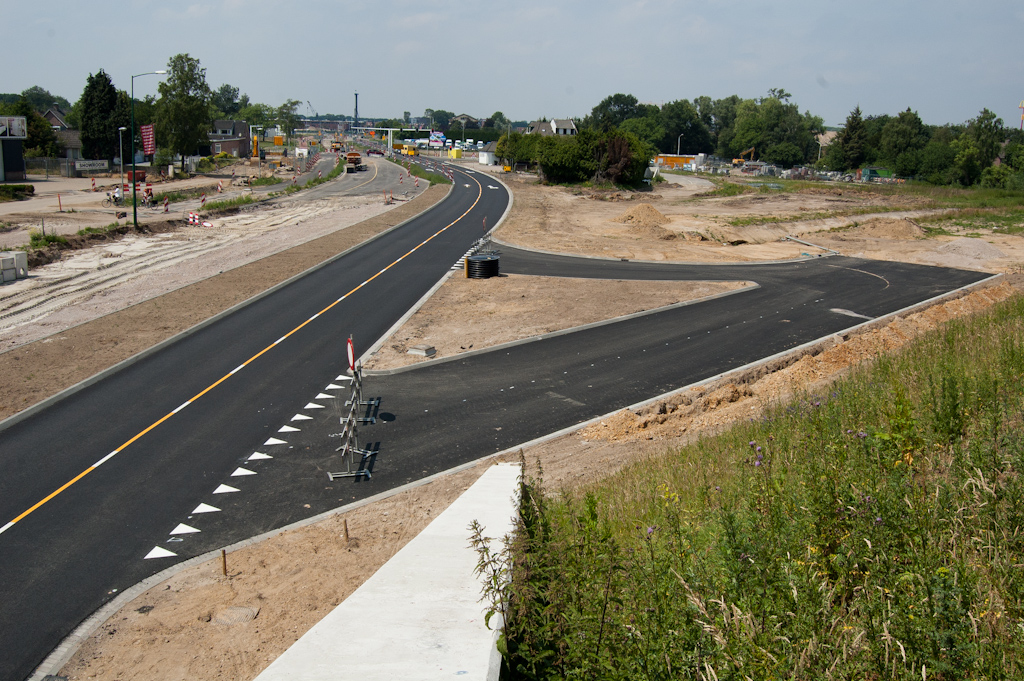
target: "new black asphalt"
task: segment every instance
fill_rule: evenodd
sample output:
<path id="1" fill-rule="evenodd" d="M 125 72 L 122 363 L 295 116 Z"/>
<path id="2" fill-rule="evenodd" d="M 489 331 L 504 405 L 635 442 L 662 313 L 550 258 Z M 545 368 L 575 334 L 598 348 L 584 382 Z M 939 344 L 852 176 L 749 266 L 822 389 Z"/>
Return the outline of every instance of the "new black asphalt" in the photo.
<path id="1" fill-rule="evenodd" d="M 205 547 L 244 537 L 252 526 L 271 528 L 310 512 L 299 503 L 277 510 L 267 503 L 243 529 L 199 534 L 204 540 L 167 543 L 170 531 L 201 501 L 221 503 L 211 494 L 249 454 L 346 366 L 345 341 L 351 335 L 357 348 L 366 349 L 436 283 L 480 234 L 483 219 L 494 225 L 508 206 L 505 189 L 489 189 L 462 173 L 450 196 L 434 209 L 322 268 L 107 378 L 0 432 L 0 528 L 77 477 L 82 477 L 0 534 L 0 679 L 23 679 L 82 620 L 121 590 L 172 564 L 169 559 L 141 560 L 154 545 L 167 545 L 182 559 L 201 553 Z M 96 469 L 89 467 L 142 433 L 140 437 Z M 146 430 L 226 376 L 224 380 L 166 420 Z M 290 336 L 284 337 L 335 302 L 334 306 Z M 230 376 L 232 371 L 264 350 L 263 354 Z"/>
<path id="2" fill-rule="evenodd" d="M 348 390 L 326 389 L 345 369 L 344 340 L 352 333 L 358 351 L 370 345 L 443 274 L 480 232 L 483 216 L 493 226 L 505 208 L 508 195 L 480 175 L 457 175 L 453 196 L 431 213 L 0 434 L 0 458 L 6 473 L 0 484 L 0 517 L 12 518 L 311 317 L 464 212 L 479 195 L 480 203 L 457 224 L 158 426 L 0 536 L 0 679 L 22 679 L 74 625 L 120 590 L 172 563 L 516 445 L 863 322 L 835 309 L 873 318 L 983 279 L 983 273 L 836 257 L 773 265 L 665 265 L 550 256 L 500 246 L 502 272 L 562 276 L 660 280 L 741 280 L 758 282 L 758 288 L 712 300 L 385 375 L 367 376 L 364 395 L 381 397 L 377 424 L 360 429 L 361 441 L 378 450 L 371 479 L 328 480 L 327 473 L 345 468 L 337 453 L 338 417 Z M 176 553 L 176 558 L 141 560 L 156 544 Z M 168 535 L 179 522 L 202 531 L 177 537 Z M 217 506 L 221 512 L 192 515 L 199 502 Z M 213 495 L 221 483 L 240 489 L 237 493 Z M 239 465 L 258 475 L 229 477 Z M 257 450 L 274 458 L 247 461 Z M 301 430 L 279 434 L 284 424 Z M 286 443 L 264 445 L 271 436 Z M 313 418 L 293 422 L 298 412 Z"/>

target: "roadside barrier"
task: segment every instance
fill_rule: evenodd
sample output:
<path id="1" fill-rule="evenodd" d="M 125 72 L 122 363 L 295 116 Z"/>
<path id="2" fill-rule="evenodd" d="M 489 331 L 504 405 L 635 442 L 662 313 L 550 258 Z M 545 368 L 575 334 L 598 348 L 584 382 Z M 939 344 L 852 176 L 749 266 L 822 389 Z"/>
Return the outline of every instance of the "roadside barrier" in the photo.
<path id="1" fill-rule="evenodd" d="M 223 191 L 223 183 L 222 181 L 218 181 L 218 186 L 217 190 L 219 194 L 220 193 Z"/>
<path id="2" fill-rule="evenodd" d="M 359 447 L 358 436 L 358 424 L 372 424 L 376 422 L 375 412 L 379 408 L 380 398 L 365 400 L 362 394 L 362 365 L 356 364 L 350 369 L 352 388 L 350 399 L 345 403 L 346 411 L 340 420 L 342 430 L 340 434 L 343 443 L 336 448 L 334 452 L 341 452 L 345 470 L 338 472 L 327 472 L 330 481 L 346 477 L 360 477 L 371 478 L 371 468 L 378 452 Z"/>
<path id="3" fill-rule="evenodd" d="M 205 206 L 206 200 L 206 194 L 205 192 L 201 194 L 201 207 L 204 206 Z"/>
<path id="4" fill-rule="evenodd" d="M 196 225 L 200 224 L 200 217 L 198 213 L 189 212 L 188 214 L 187 223 Z"/>
<path id="5" fill-rule="evenodd" d="M 165 195 L 164 202 L 164 213 L 168 213 L 169 211 L 169 198 Z"/>
<path id="6" fill-rule="evenodd" d="M 95 178 L 91 178 L 92 190 L 93 192 L 97 191 L 96 187 L 96 183 Z"/>

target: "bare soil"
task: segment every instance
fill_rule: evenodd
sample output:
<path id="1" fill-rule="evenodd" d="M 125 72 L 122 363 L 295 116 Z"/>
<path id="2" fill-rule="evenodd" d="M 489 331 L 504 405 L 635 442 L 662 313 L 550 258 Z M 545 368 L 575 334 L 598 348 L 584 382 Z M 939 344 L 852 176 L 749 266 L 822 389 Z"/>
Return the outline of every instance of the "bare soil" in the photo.
<path id="1" fill-rule="evenodd" d="M 332 607 L 347 596 L 482 473 L 490 459 L 470 469 L 312 525 L 288 531 L 228 555 L 228 577 L 221 576 L 219 560 L 187 569 L 134 600 L 99 628 L 60 673 L 72 679 L 130 679 L 253 678 Z M 794 195 L 699 198 L 700 187 L 670 185 L 639 194 L 543 187 L 522 179 L 511 179 L 515 206 L 496 236 L 506 242 L 539 249 L 619 258 L 708 262 L 772 260 L 798 257 L 812 247 L 779 239 L 788 233 L 847 254 L 1013 273 L 1024 260 L 1021 238 L 985 234 L 981 240 L 958 235 L 926 238 L 913 221 L 923 210 L 912 201 L 868 196 L 831 187 Z M 798 391 L 821 386 L 880 353 L 896 350 L 910 339 L 955 317 L 982 309 L 1016 292 L 1021 276 L 1012 275 L 993 286 L 847 337 L 828 339 L 802 354 L 664 399 L 634 413 L 624 410 L 580 431 L 532 448 L 527 456 L 541 460 L 550 489 L 567 488 L 598 480 L 630 462 L 664 453 L 697 435 L 716 431 Z M 360 224 L 115 312 L 106 311 L 102 326 L 83 320 L 36 340 L 10 341 L 19 329 L 0 329 L 0 341 L 14 348 L 0 354 L 0 368 L 25 380 L 0 387 L 5 416 L 268 287 L 267 265 L 278 281 L 395 222 L 401 209 L 412 213 L 437 195 L 428 195 Z M 443 356 L 709 294 L 720 289 L 701 283 L 661 285 L 615 282 L 552 281 L 536 277 L 509 276 L 481 282 L 452 277 L 435 296 L 387 341 L 372 362 L 379 368 L 408 363 L 407 346 L 427 342 Z M 821 217 L 823 212 L 875 206 L 902 211 L 855 217 Z M 741 227 L 729 223 L 749 217 L 781 220 Z M 111 285 L 105 297 L 119 299 L 123 286 Z M 30 328 L 47 323 L 44 317 L 23 325 Z M 198 261 L 218 258 L 212 253 L 195 256 Z M 343 539 L 346 520 L 352 540 Z M 607 306 L 588 302 L 605 297 Z"/>

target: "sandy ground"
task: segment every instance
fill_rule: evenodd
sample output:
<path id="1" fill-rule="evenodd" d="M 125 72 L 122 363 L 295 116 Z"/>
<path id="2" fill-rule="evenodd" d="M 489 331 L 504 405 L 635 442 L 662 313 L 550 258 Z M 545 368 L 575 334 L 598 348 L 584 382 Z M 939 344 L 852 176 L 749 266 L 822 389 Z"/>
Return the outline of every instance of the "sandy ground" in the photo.
<path id="1" fill-rule="evenodd" d="M 72 679 L 251 679 L 410 539 L 492 463 L 485 460 L 479 466 L 304 528 L 292 530 L 228 555 L 229 576 L 221 576 L 219 560 L 188 569 L 134 600 L 100 627 L 61 672 Z M 496 236 L 507 242 L 540 249 L 647 260 L 740 261 L 792 258 L 812 248 L 780 239 L 790 233 L 846 254 L 942 264 L 1013 273 L 1024 260 L 1023 238 L 998 236 L 925 238 L 913 222 L 921 207 L 886 198 L 823 191 L 784 197 L 755 195 L 702 200 L 700 182 L 660 185 L 652 192 L 628 194 L 545 188 L 519 178 L 508 181 L 516 197 L 513 211 Z M 629 462 L 660 455 L 689 438 L 718 429 L 800 389 L 827 383 L 859 362 L 900 347 L 912 337 L 955 316 L 979 310 L 1013 293 L 1020 277 L 1013 274 L 997 285 L 842 339 L 828 339 L 811 351 L 665 399 L 645 409 L 611 415 L 586 429 L 533 448 L 527 457 L 542 461 L 550 490 L 597 480 Z M 705 295 L 721 289 L 700 282 L 637 287 L 638 282 L 555 282 L 538 277 L 511 276 L 483 282 L 452 277 L 425 307 L 392 336 L 371 361 L 379 368 L 408 363 L 407 346 L 427 342 L 443 356 Z M 436 197 L 433 189 L 420 199 L 361 223 L 104 317 L 117 331 L 106 336 L 89 321 L 29 343 L 12 339 L 12 331 L 0 331 L 0 341 L 14 348 L 0 354 L 0 368 L 47 367 L 20 385 L 0 387 L 6 414 L 31 403 L 215 312 L 221 296 L 240 301 L 269 284 L 263 273 L 268 263 L 283 276 L 342 246 L 332 240 L 357 238 Z M 785 218 L 782 223 L 737 228 L 727 223 L 745 215 Z M 853 217 L 821 214 L 884 205 L 887 212 Z M 598 295 L 617 300 L 607 307 L 582 304 Z M 110 286 L 105 298 L 121 296 L 131 286 Z M 44 325 L 61 313 L 54 311 L 24 326 Z M 567 291 L 579 302 L 566 307 L 563 300 Z M 195 256 L 197 262 L 216 258 L 213 252 Z M 237 248 L 265 237 L 238 240 Z M 281 232 L 279 246 L 294 237 Z M 343 539 L 346 520 L 352 540 Z"/>

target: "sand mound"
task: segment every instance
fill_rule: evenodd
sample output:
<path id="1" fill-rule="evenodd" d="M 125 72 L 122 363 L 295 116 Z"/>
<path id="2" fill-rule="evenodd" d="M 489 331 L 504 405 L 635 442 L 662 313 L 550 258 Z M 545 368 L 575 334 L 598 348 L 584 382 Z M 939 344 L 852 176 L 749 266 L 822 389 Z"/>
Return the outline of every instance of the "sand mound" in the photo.
<path id="1" fill-rule="evenodd" d="M 642 238 L 662 240 L 673 240 L 678 237 L 675 233 L 658 225 L 632 225 L 628 228 L 629 233 Z"/>
<path id="2" fill-rule="evenodd" d="M 966 237 L 957 239 L 938 248 L 938 251 L 963 257 L 980 260 L 985 260 L 1002 257 L 1005 257 L 1005 253 L 991 244 L 978 238 L 969 238 Z"/>
<path id="3" fill-rule="evenodd" d="M 671 221 L 671 220 L 649 204 L 643 203 L 632 208 L 615 218 L 615 221 L 620 223 L 643 227 L 657 227 L 665 224 Z"/>
<path id="4" fill-rule="evenodd" d="M 876 218 L 868 221 L 858 226 L 855 230 L 859 234 L 870 237 L 896 239 L 910 239 L 921 238 L 925 236 L 924 231 L 914 223 L 906 219 L 884 218 Z"/>

